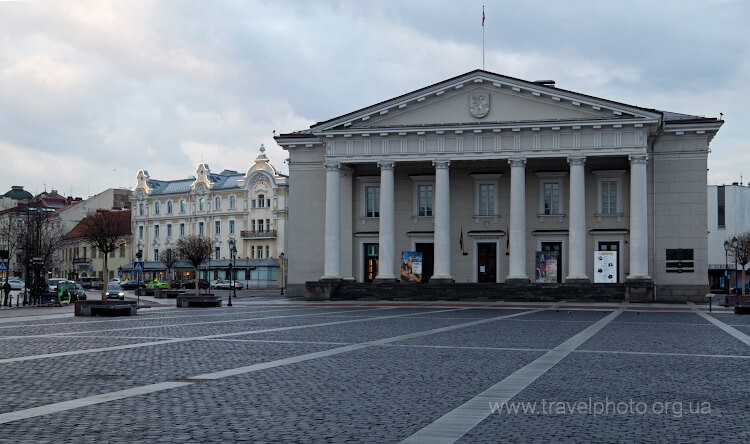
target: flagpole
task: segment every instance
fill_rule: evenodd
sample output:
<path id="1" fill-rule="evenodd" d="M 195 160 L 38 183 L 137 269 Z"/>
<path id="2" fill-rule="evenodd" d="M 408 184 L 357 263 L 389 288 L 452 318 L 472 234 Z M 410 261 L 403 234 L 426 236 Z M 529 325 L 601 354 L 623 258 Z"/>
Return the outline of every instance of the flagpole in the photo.
<path id="1" fill-rule="evenodd" d="M 483 4 L 482 33 L 482 44 L 483 42 L 482 51 L 482 58 L 483 62 L 482 69 L 485 70 L 485 41 L 484 22 L 485 14 L 484 10 L 484 6 Z"/>

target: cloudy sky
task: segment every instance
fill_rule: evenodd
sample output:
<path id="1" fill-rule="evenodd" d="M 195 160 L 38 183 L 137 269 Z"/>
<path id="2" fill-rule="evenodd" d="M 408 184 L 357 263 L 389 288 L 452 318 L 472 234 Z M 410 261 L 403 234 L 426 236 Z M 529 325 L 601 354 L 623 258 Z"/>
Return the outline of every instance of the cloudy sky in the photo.
<path id="1" fill-rule="evenodd" d="M 190 176 L 202 159 L 215 171 L 248 169 L 262 142 L 273 162 L 286 172 L 285 153 L 272 141 L 273 131 L 289 132 L 478 68 L 482 66 L 481 8 L 486 3 L 486 70 L 529 80 L 556 79 L 558 87 L 645 107 L 709 116 L 724 114 L 726 123 L 711 145 L 709 184 L 750 179 L 750 139 L 746 135 L 750 117 L 750 34 L 747 30 L 750 2 L 740 0 L 610 1 L 218 1 L 0 1 L 0 158 L 5 167 L 0 175 L 0 194 L 18 184 L 35 193 L 56 187 L 62 194 L 86 197 L 110 187 L 134 187 L 137 170 L 146 169 L 153 178 L 174 179 Z"/>

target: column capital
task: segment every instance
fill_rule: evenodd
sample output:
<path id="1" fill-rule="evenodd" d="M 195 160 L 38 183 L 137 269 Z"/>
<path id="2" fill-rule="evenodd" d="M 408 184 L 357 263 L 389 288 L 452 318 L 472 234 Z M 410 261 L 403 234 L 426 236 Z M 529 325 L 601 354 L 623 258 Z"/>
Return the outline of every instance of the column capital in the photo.
<path id="1" fill-rule="evenodd" d="M 629 160 L 631 165 L 634 164 L 647 164 L 648 162 L 648 157 L 647 153 L 642 155 L 629 155 Z"/>
<path id="2" fill-rule="evenodd" d="M 512 167 L 525 167 L 526 162 L 526 158 L 515 158 L 513 159 L 508 159 L 508 164 Z"/>
<path id="3" fill-rule="evenodd" d="M 435 160 L 436 161 L 432 161 L 432 165 L 437 169 L 448 169 L 450 165 L 450 161 L 446 160 L 445 161 L 441 161 Z"/>
<path id="4" fill-rule="evenodd" d="M 337 171 L 341 168 L 341 164 L 338 162 L 325 162 L 324 165 L 326 171 Z"/>
<path id="5" fill-rule="evenodd" d="M 584 165 L 586 160 L 587 159 L 583 156 L 572 156 L 567 158 L 569 165 Z"/>
<path id="6" fill-rule="evenodd" d="M 395 167 L 395 162 L 391 161 L 382 161 L 377 163 L 377 164 L 381 170 L 393 170 Z"/>

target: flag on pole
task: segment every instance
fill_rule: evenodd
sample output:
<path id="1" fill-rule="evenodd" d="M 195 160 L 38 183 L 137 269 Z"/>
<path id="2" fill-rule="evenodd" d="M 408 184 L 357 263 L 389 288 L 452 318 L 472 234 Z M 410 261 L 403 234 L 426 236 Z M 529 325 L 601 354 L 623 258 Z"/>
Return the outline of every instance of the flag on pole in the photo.
<path id="1" fill-rule="evenodd" d="M 459 241 L 460 248 L 463 253 L 463 231 L 461 226 L 461 229 Z"/>
<path id="2" fill-rule="evenodd" d="M 485 17 L 484 7 L 483 5 L 482 21 L 482 27 L 484 27 Z"/>

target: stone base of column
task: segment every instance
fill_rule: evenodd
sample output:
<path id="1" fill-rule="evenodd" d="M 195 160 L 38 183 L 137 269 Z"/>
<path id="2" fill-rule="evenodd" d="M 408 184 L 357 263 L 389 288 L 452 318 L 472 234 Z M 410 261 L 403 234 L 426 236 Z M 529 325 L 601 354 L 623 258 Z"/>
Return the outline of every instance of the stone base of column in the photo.
<path id="1" fill-rule="evenodd" d="M 343 278 L 339 276 L 324 276 L 320 278 L 321 283 L 322 282 L 328 282 L 335 281 L 333 282 L 341 281 L 344 279 Z"/>
<path id="2" fill-rule="evenodd" d="M 649 277 L 628 277 L 625 281 L 625 301 L 632 302 L 654 302 L 654 287 L 653 280 Z"/>
<path id="3" fill-rule="evenodd" d="M 565 282 L 565 283 L 572 284 L 588 284 L 592 281 L 587 277 L 566 277 Z"/>
<path id="4" fill-rule="evenodd" d="M 311 281 L 305 283 L 305 300 L 318 301 L 329 300 L 339 286 L 342 281 L 339 277 L 336 279 L 322 279 L 319 281 Z"/>
<path id="5" fill-rule="evenodd" d="M 530 279 L 527 277 L 509 277 L 505 279 L 504 283 L 508 285 L 526 285 L 530 283 Z"/>
<path id="6" fill-rule="evenodd" d="M 429 281 L 428 280 L 428 284 L 449 284 L 456 283 L 454 279 L 450 277 L 431 277 Z"/>

